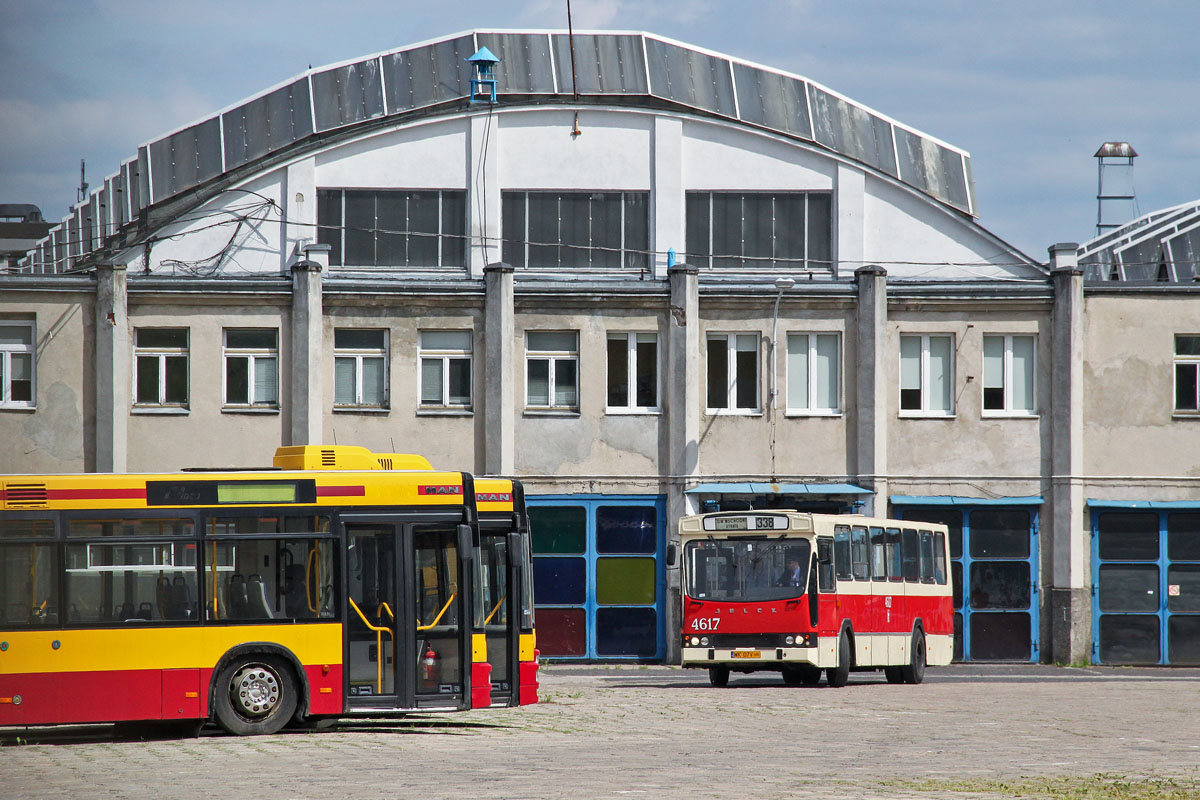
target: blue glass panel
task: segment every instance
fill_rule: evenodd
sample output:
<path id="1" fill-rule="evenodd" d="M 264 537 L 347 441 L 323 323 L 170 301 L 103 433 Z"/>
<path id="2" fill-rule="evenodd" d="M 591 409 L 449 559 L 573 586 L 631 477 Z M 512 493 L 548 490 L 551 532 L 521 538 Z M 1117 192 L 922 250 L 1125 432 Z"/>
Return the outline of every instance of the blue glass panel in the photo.
<path id="1" fill-rule="evenodd" d="M 602 506 L 596 509 L 596 550 L 601 553 L 654 553 L 657 548 L 657 513 L 655 507 L 643 506 Z"/>
<path id="2" fill-rule="evenodd" d="M 596 648 L 598 656 L 653 657 L 657 655 L 657 611 L 652 608 L 601 608 L 596 610 Z"/>
<path id="3" fill-rule="evenodd" d="M 582 558 L 540 557 L 533 560 L 535 599 L 536 605 L 581 605 L 585 602 L 586 590 L 586 561 Z"/>

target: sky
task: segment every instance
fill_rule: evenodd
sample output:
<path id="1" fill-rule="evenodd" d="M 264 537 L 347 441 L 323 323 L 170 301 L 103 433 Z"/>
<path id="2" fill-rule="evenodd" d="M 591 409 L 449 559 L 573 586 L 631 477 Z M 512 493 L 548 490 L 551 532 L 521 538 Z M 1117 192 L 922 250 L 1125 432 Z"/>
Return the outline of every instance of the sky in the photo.
<path id="1" fill-rule="evenodd" d="M 1106 141 L 1129 141 L 1139 153 L 1133 172 L 1138 214 L 1200 199 L 1200 3 L 1111 0 L 970 2 L 958 0 L 570 0 L 574 28 L 646 31 L 804 76 L 916 129 L 970 152 L 980 224 L 1040 262 L 1055 242 L 1083 242 L 1096 234 L 1097 148 Z M 136 153 L 137 146 L 220 110 L 309 69 L 476 28 L 566 29 L 568 0 L 465 1 L 461 0 L 192 0 L 0 0 L 0 203 L 34 203 L 56 223 L 76 200 L 81 158 L 93 188 Z"/>

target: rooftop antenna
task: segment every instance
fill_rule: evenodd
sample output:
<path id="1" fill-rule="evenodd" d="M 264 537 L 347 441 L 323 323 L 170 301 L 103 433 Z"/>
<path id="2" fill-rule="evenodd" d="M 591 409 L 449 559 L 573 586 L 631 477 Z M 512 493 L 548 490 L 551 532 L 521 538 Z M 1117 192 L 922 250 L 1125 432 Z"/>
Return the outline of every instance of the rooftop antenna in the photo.
<path id="1" fill-rule="evenodd" d="M 1133 160 L 1139 155 L 1128 142 L 1106 142 L 1095 153 L 1098 165 L 1097 213 L 1096 235 L 1099 236 L 1128 222 L 1137 216 L 1137 209 L 1133 178 Z"/>
<path id="2" fill-rule="evenodd" d="M 577 88 L 575 55 L 573 37 L 573 29 L 570 0 L 566 0 L 568 21 L 568 36 L 571 61 L 571 69 L 573 101 L 578 102 L 579 96 Z M 581 131 L 579 127 L 579 111 L 575 110 L 572 130 L 570 134 L 573 138 L 581 135 Z"/>
<path id="3" fill-rule="evenodd" d="M 87 199 L 88 193 L 88 185 L 85 178 L 85 161 L 81 158 L 80 167 L 80 185 L 77 191 L 77 203 L 82 202 Z"/>

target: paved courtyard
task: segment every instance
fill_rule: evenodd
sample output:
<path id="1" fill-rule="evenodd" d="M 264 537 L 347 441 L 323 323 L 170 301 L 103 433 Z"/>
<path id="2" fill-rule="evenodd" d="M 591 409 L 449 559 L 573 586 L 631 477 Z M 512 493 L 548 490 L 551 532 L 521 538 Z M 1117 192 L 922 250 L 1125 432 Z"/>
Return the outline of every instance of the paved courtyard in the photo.
<path id="1" fill-rule="evenodd" d="M 978 785 L 987 791 L 959 797 L 1001 796 L 994 781 L 1051 776 L 1090 776 L 1101 773 L 1183 780 L 1193 787 L 1200 776 L 1200 671 L 965 665 L 929 669 L 925 685 L 889 685 L 876 673 L 855 674 L 845 689 L 784 687 L 777 676 L 734 676 L 728 689 L 709 688 L 706 673 L 669 667 L 551 665 L 543 669 L 543 702 L 537 706 L 435 717 L 350 721 L 327 731 L 284 732 L 270 737 L 235 738 L 207 728 L 198 740 L 115 741 L 110 726 L 0 731 L 0 795 L 6 798 L 458 798 L 584 798 L 638 796 L 661 798 L 834 797 L 945 797 L 949 789 Z"/>

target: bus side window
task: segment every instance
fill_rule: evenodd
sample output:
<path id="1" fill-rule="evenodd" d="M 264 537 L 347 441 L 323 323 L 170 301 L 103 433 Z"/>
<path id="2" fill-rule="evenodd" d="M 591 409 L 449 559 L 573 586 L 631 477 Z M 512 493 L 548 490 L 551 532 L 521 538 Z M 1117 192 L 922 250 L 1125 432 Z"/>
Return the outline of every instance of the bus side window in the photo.
<path id="1" fill-rule="evenodd" d="M 934 575 L 936 583 L 940 585 L 946 585 L 946 556 L 945 537 L 943 533 L 939 532 L 935 532 L 933 537 L 934 539 Z"/>
<path id="2" fill-rule="evenodd" d="M 903 529 L 901 540 L 901 552 L 903 577 L 906 582 L 919 582 L 920 576 L 919 537 L 915 529 Z"/>
<path id="3" fill-rule="evenodd" d="M 878 527 L 872 527 L 870 531 L 872 571 L 872 579 L 878 581 L 886 580 L 888 574 L 884 530 Z"/>
<path id="4" fill-rule="evenodd" d="M 900 531 L 896 528 L 887 528 L 886 533 L 886 546 L 887 574 L 890 581 L 903 581 L 901 554 Z"/>
<path id="5" fill-rule="evenodd" d="M 922 583 L 934 583 L 933 549 L 933 540 L 931 532 L 923 530 L 920 533 L 920 579 Z"/>
<path id="6" fill-rule="evenodd" d="M 836 525 L 834 536 L 834 558 L 837 578 L 841 580 L 851 580 L 853 576 L 851 560 L 850 527 L 843 525 Z M 829 537 L 821 537 L 827 540 Z"/>
<path id="7" fill-rule="evenodd" d="M 851 554 L 853 578 L 860 581 L 869 580 L 869 553 L 866 527 L 855 526 L 852 531 L 851 544 Z"/>
<path id="8" fill-rule="evenodd" d="M 831 557 L 836 553 L 836 539 L 832 540 L 828 537 L 817 537 L 817 572 L 819 593 L 831 593 L 836 591 L 835 566 L 831 561 Z M 810 603 L 812 594 L 810 586 Z"/>

